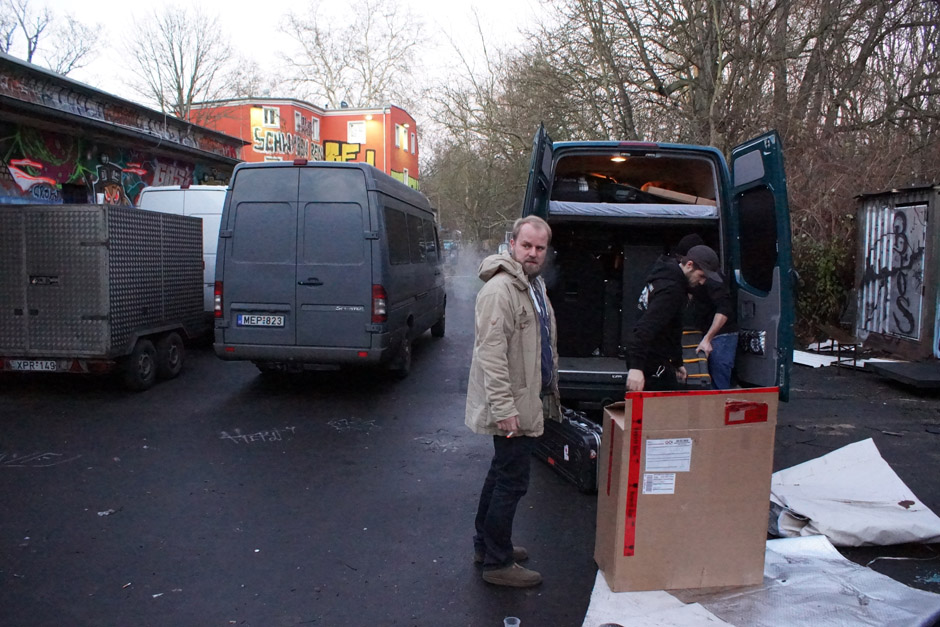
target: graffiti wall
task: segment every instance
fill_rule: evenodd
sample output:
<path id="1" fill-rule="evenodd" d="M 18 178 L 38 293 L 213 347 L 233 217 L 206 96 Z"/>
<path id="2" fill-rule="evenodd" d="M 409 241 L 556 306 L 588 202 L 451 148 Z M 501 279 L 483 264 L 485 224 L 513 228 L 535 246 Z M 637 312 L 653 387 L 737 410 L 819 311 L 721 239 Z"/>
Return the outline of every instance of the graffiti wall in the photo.
<path id="1" fill-rule="evenodd" d="M 859 291 L 859 327 L 863 334 L 873 333 L 913 340 L 921 340 L 924 303 L 925 254 L 927 239 L 928 204 L 915 202 L 891 205 L 880 204 L 867 207 L 863 213 L 864 243 L 864 266 Z"/>
<path id="2" fill-rule="evenodd" d="M 125 104 L 102 93 L 98 95 L 77 88 L 54 77 L 32 71 L 15 62 L 0 63 L 0 94 L 21 101 L 40 105 L 86 118 L 134 129 L 165 141 L 210 152 L 231 159 L 237 158 L 237 146 L 199 129 L 190 124 L 145 108 Z"/>
<path id="3" fill-rule="evenodd" d="M 124 205 L 133 205 L 142 189 L 150 185 L 225 184 L 228 174 L 188 162 L 155 157 L 132 149 L 120 148 L 80 138 L 0 122 L 0 203 L 40 203 L 49 204 L 97 202 Z"/>
<path id="4" fill-rule="evenodd" d="M 266 107 L 253 107 L 250 112 L 252 151 L 264 156 L 265 160 L 291 160 L 295 158 L 323 160 L 323 148 L 315 141 L 319 134 L 319 120 L 314 118 L 312 114 L 294 110 L 294 133 L 286 130 L 286 121 L 282 121 L 279 107 L 270 106 Z"/>

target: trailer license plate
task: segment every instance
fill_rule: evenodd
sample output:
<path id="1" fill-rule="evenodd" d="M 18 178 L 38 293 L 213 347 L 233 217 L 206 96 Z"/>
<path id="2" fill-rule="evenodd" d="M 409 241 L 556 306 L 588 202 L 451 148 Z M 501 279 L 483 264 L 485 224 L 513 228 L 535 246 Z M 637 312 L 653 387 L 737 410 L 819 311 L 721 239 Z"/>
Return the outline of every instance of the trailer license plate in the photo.
<path id="1" fill-rule="evenodd" d="M 254 315 L 242 314 L 237 316 L 237 326 L 252 326 L 275 327 L 284 327 L 284 315 Z"/>
<path id="2" fill-rule="evenodd" d="M 8 363 L 11 370 L 20 371 L 56 371 L 56 361 L 52 360 L 9 360 Z"/>

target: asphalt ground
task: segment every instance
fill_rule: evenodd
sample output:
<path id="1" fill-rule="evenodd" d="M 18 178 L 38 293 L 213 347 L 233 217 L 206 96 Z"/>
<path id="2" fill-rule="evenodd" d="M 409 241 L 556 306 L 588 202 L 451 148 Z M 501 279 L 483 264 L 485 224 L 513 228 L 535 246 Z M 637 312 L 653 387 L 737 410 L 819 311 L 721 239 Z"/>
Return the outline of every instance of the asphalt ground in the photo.
<path id="1" fill-rule="evenodd" d="M 192 349 L 183 375 L 143 393 L 129 393 L 105 379 L 70 376 L 0 376 L 0 625 L 183 625 L 334 625 L 497 626 L 506 615 L 519 616 L 524 626 L 578 626 L 583 621 L 596 575 L 593 553 L 596 498 L 580 493 L 543 463 L 533 460 L 532 483 L 517 516 L 514 539 L 532 554 L 528 565 L 544 574 L 544 584 L 529 590 L 503 589 L 484 583 L 471 560 L 473 514 L 491 453 L 490 439 L 470 433 L 463 425 L 464 396 L 472 342 L 472 299 L 479 282 L 468 273 L 450 278 L 447 336 L 438 341 L 425 334 L 415 346 L 413 375 L 401 382 L 366 370 L 267 378 L 249 364 L 220 362 L 207 347 Z M 913 391 L 866 372 L 794 367 L 792 400 L 779 410 L 774 468 L 785 468 L 871 436 L 887 462 L 927 506 L 940 513 L 940 395 Z M 940 545 L 845 549 L 847 557 L 864 564 L 878 557 L 904 557 L 873 562 L 872 568 L 917 588 L 940 593 Z"/>

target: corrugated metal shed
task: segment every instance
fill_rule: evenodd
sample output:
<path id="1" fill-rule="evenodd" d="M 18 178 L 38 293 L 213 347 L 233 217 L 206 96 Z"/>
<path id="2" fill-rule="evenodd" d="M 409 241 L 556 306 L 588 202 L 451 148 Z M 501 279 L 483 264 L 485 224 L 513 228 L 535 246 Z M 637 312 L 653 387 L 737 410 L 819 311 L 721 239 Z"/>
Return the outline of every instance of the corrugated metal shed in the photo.
<path id="1" fill-rule="evenodd" d="M 855 333 L 867 347 L 887 352 L 900 358 L 915 361 L 940 357 L 940 309 L 938 285 L 940 275 L 940 183 L 858 196 L 858 249 L 856 273 L 858 289 L 858 303 Z"/>

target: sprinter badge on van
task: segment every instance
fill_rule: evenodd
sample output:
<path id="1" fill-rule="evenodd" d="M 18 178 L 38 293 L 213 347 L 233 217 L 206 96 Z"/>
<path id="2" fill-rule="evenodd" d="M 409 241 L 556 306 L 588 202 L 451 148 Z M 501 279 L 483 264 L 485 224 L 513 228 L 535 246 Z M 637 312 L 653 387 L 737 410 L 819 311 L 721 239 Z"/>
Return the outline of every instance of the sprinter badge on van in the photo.
<path id="1" fill-rule="evenodd" d="M 284 327 L 284 315 L 268 315 L 246 314 L 239 314 L 237 317 L 237 326 L 250 326 L 273 327 Z"/>

